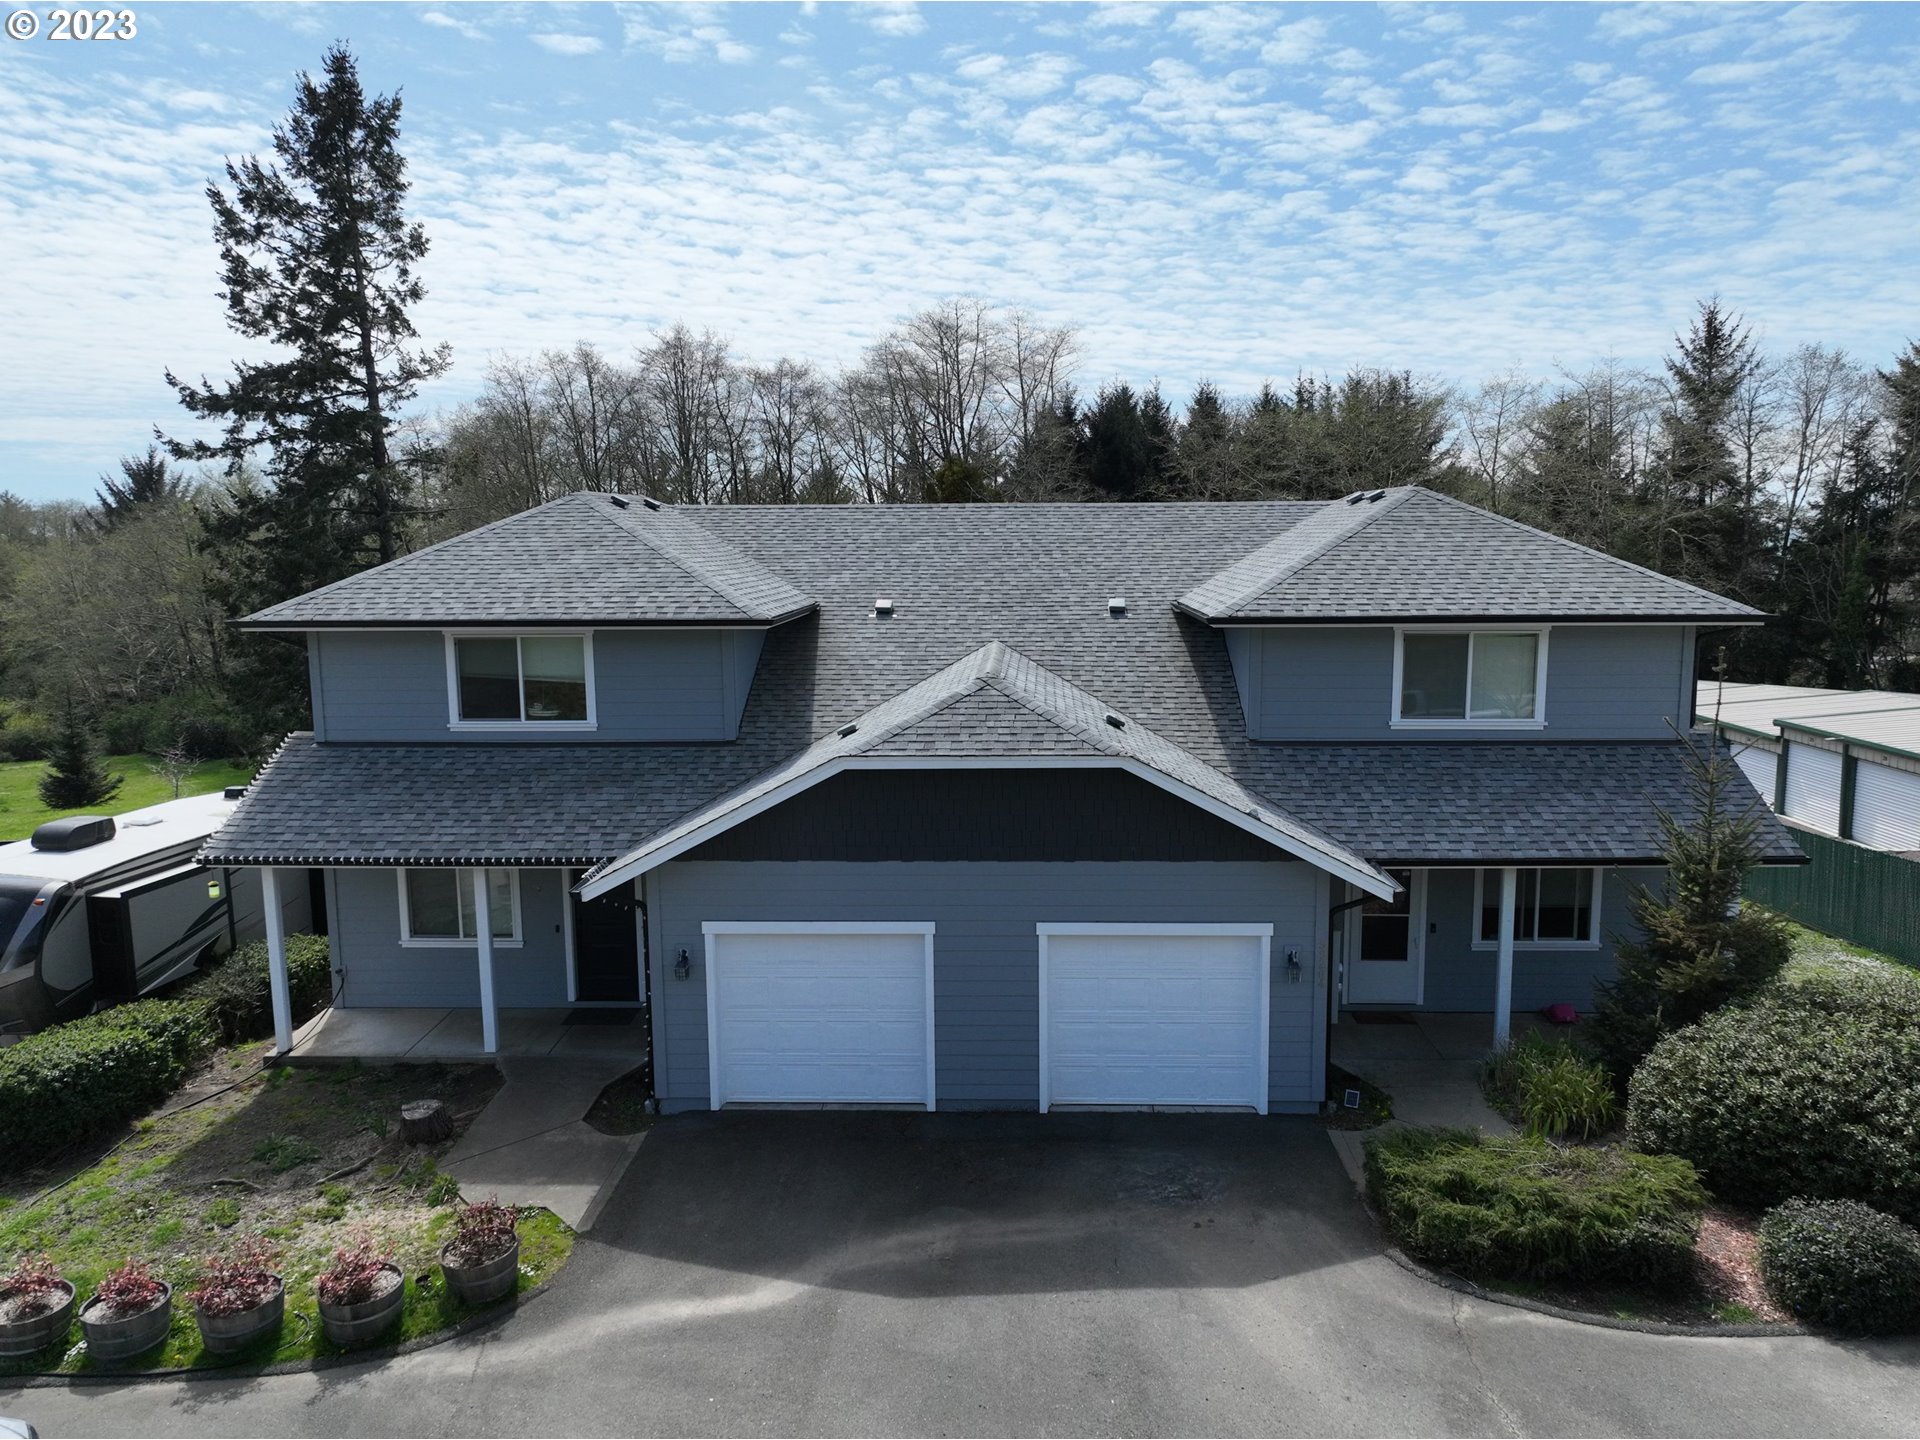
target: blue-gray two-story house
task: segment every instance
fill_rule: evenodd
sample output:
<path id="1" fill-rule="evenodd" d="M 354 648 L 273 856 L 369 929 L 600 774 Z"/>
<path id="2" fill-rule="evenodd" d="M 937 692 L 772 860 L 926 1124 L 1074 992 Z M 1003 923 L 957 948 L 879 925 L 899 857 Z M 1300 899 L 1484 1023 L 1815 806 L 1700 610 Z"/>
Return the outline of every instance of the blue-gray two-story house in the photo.
<path id="1" fill-rule="evenodd" d="M 1313 1109 L 1323 1097 L 1328 1027 L 1345 1008 L 1490 1012 L 1501 1036 L 1510 1011 L 1592 999 L 1634 885 L 1659 882 L 1659 806 L 1679 807 L 1699 629 L 1760 622 L 1752 609 L 1418 487 L 1315 503 L 693 508 L 577 493 L 247 617 L 243 626 L 305 639 L 314 730 L 289 737 L 205 855 L 221 865 L 323 871 L 338 1011 L 472 1006 L 492 1050 L 504 1010 L 645 1005 L 659 1097 L 667 1110 L 741 1103 L 1010 1108 L 1092 1105 Z M 1769 857 L 1800 858 L 1769 816 Z"/>

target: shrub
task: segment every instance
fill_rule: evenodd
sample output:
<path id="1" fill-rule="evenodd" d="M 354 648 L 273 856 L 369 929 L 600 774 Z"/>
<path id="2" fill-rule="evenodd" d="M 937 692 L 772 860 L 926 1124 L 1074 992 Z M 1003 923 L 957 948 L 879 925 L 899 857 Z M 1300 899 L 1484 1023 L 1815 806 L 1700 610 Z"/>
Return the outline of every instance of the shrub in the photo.
<path id="1" fill-rule="evenodd" d="M 1855 1199 L 1910 1220 L 1920 1217 L 1920 987 L 1829 974 L 1772 985 L 1758 1004 L 1721 1011 L 1661 1041 L 1634 1072 L 1629 1088 L 1627 1131 L 1633 1145 L 1686 1157 L 1718 1197 L 1761 1210 L 1788 1198 Z"/>
<path id="2" fill-rule="evenodd" d="M 12 1319 L 19 1320 L 31 1319 L 55 1309 L 64 1299 L 65 1280 L 49 1257 L 42 1255 L 29 1255 L 21 1258 L 10 1272 L 0 1278 L 0 1302 L 9 1302 L 13 1309 Z"/>
<path id="3" fill-rule="evenodd" d="M 478 1203 L 460 1206 L 456 1212 L 453 1239 L 446 1245 L 446 1255 L 456 1266 L 469 1267 L 478 1265 L 504 1254 L 515 1241 L 517 1212 L 513 1207 L 501 1205 L 492 1197 Z"/>
<path id="4" fill-rule="evenodd" d="M 123 1318 L 142 1313 L 159 1304 L 166 1294 L 166 1287 L 145 1261 L 130 1261 L 108 1272 L 97 1287 L 94 1298 L 109 1314 Z"/>
<path id="5" fill-rule="evenodd" d="M 1886 1333 L 1920 1328 L 1920 1232 L 1891 1216 L 1856 1202 L 1790 1200 L 1767 1215 L 1759 1231 L 1761 1271 L 1774 1298 L 1794 1315 L 1813 1324 L 1839 1330 Z"/>
<path id="6" fill-rule="evenodd" d="M 1374 1136 L 1366 1142 L 1366 1186 L 1389 1231 L 1409 1253 L 1438 1266 L 1492 1278 L 1628 1284 L 1656 1289 L 1676 1288 L 1692 1274 L 1694 1238 L 1705 1198 L 1691 1165 L 1671 1157 L 1642 1155 L 1617 1147 L 1560 1147 L 1535 1137 L 1488 1137 L 1472 1130 L 1407 1129 Z"/>
<path id="7" fill-rule="evenodd" d="M 1577 1133 L 1582 1140 L 1604 1131 L 1614 1122 L 1618 1109 L 1612 1080 L 1606 1068 L 1566 1040 L 1535 1033 L 1527 1034 L 1490 1056 L 1482 1068 L 1482 1087 L 1491 1106 L 1523 1125 L 1529 1134 L 1554 1138 Z"/>
<path id="8" fill-rule="evenodd" d="M 272 1034 L 271 986 L 266 942 L 254 941 L 237 949 L 226 960 L 194 977 L 177 990 L 177 998 L 204 1006 L 222 1043 L 232 1044 Z M 309 1018 L 325 1004 L 331 993 L 330 951 L 326 937 L 302 934 L 288 936 L 286 943 L 291 1002 L 296 1025 Z"/>
<path id="9" fill-rule="evenodd" d="M 376 1250 L 372 1237 L 361 1235 L 352 1245 L 336 1248 L 328 1266 L 317 1278 L 317 1288 L 320 1300 L 333 1305 L 362 1304 L 380 1294 L 394 1253 L 391 1245 Z"/>
<path id="10" fill-rule="evenodd" d="M 45 760 L 55 737 L 55 727 L 46 717 L 30 710 L 11 705 L 0 708 L 0 759 L 13 762 Z"/>
<path id="11" fill-rule="evenodd" d="M 1677 811 L 1657 810 L 1666 877 L 1660 894 L 1638 887 L 1628 903 L 1638 935 L 1616 940 L 1616 976 L 1598 988 L 1590 1038 L 1612 1074 L 1622 1082 L 1659 1039 L 1728 1003 L 1751 996 L 1780 972 L 1792 954 L 1787 922 L 1770 911 L 1739 903 L 1745 878 L 1762 856 L 1764 810 L 1723 748 L 1713 742 L 1702 748 L 1690 743 L 1682 747 L 1686 772 L 1682 805 Z"/>
<path id="12" fill-rule="evenodd" d="M 199 1280 L 190 1297 L 198 1308 L 214 1318 L 240 1314 L 264 1304 L 274 1293 L 280 1253 L 270 1242 L 261 1237 L 249 1236 L 238 1241 L 224 1254 L 209 1256 L 204 1262 Z"/>
<path id="13" fill-rule="evenodd" d="M 171 1000 L 147 1000 L 124 1005 L 47 1030 L 0 1051 L 0 1153 L 11 1162 L 30 1162 L 137 1115 L 170 1094 L 212 1039 L 203 1006 Z"/>

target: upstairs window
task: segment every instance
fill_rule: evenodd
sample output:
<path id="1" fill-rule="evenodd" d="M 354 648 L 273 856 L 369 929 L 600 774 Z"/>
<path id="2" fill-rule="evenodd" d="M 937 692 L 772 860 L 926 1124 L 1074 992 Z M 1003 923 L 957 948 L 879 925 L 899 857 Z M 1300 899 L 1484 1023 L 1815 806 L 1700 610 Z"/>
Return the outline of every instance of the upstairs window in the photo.
<path id="1" fill-rule="evenodd" d="M 585 634 L 502 636 L 490 634 L 450 636 L 450 681 L 455 725 L 497 726 L 505 725 L 590 727 L 594 722 L 590 640 Z"/>
<path id="2" fill-rule="evenodd" d="M 399 872 L 402 944 L 413 946 L 444 946 L 471 945 L 477 942 L 478 930 L 474 904 L 473 872 L 465 868 L 406 869 Z M 497 944 L 516 945 L 521 941 L 518 872 L 492 868 L 488 872 L 488 906 L 491 932 Z"/>
<path id="3" fill-rule="evenodd" d="M 1515 874 L 1515 944 L 1517 948 L 1551 949 L 1594 948 L 1599 944 L 1598 918 L 1601 871 L 1589 868 L 1521 868 Z M 1477 871 L 1476 909 L 1479 919 L 1474 949 L 1498 947 L 1502 873 L 1498 869 Z"/>
<path id="4" fill-rule="evenodd" d="M 1396 724 L 1482 726 L 1525 728 L 1542 726 L 1545 638 L 1541 631 L 1449 631 L 1401 631 L 1397 659 Z"/>

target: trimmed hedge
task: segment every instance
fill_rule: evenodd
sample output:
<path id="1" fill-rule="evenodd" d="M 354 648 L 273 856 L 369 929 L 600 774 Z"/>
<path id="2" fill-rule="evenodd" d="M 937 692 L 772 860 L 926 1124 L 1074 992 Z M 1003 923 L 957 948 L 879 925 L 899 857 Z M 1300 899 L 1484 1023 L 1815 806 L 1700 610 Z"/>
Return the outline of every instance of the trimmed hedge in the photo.
<path id="1" fill-rule="evenodd" d="M 1646 1155 L 1615 1147 L 1562 1147 L 1534 1137 L 1488 1137 L 1477 1131 L 1408 1128 L 1368 1138 L 1365 1169 L 1368 1192 L 1392 1237 L 1411 1255 L 1451 1270 L 1491 1278 L 1629 1285 L 1659 1290 L 1678 1288 L 1693 1274 L 1694 1239 L 1706 1197 L 1690 1164 L 1672 1157 Z"/>
<path id="2" fill-rule="evenodd" d="M 1679 1155 L 1693 1162 L 1717 1197 L 1761 1210 L 1789 1198 L 1854 1199 L 1912 1221 L 1920 1221 L 1920 988 L 1901 975 L 1863 970 L 1792 976 L 1770 987 L 1755 1005 L 1725 1009 L 1662 1040 L 1635 1071 L 1629 1085 L 1627 1136 L 1636 1147 Z"/>
<path id="3" fill-rule="evenodd" d="M 192 1064 L 212 1045 L 213 1033 L 205 1006 L 174 1000 L 147 1000 L 121 1006 L 38 1033 L 0 1052 L 0 1153 L 13 1162 L 30 1162 L 133 1117 L 170 1095 Z"/>
<path id="4" fill-rule="evenodd" d="M 1761 1271 L 1774 1298 L 1799 1319 L 1831 1329 L 1867 1333 L 1897 1333 L 1920 1328 L 1920 1232 L 1891 1216 L 1856 1202 L 1791 1200 L 1767 1214 L 1759 1230 Z"/>
<path id="5" fill-rule="evenodd" d="M 256 940 L 238 948 L 227 960 L 186 982 L 176 993 L 178 998 L 204 1005 L 222 1043 L 231 1044 L 272 1035 L 271 993 L 266 942 Z M 330 951 L 326 937 L 298 933 L 287 937 L 286 948 L 294 1023 L 304 1023 L 328 1001 L 331 993 Z"/>

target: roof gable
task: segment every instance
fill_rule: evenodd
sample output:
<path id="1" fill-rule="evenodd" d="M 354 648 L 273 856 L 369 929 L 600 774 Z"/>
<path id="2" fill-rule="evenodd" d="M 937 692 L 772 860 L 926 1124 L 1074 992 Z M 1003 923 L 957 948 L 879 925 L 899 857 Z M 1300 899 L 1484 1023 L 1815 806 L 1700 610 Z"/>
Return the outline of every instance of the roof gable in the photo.
<path id="1" fill-rule="evenodd" d="M 249 628 L 286 629 L 423 624 L 773 624 L 810 610 L 814 602 L 760 562 L 706 530 L 687 514 L 636 499 L 581 492 L 455 537 L 253 614 L 238 623 Z"/>
<path id="2" fill-rule="evenodd" d="M 1212 623 L 1354 622 L 1593 619 L 1736 623 L 1763 618 L 1753 608 L 1419 486 L 1361 494 L 1336 503 L 1179 597 L 1180 608 Z"/>
<path id="3" fill-rule="evenodd" d="M 1089 762 L 1118 764 L 1179 793 L 1276 845 L 1375 893 L 1392 894 L 1394 883 L 1355 852 L 1268 804 L 1220 771 L 999 641 L 992 641 L 872 709 L 757 777 L 689 814 L 590 875 L 582 890 L 592 898 L 852 765 L 975 759 L 1001 765 L 1029 758 L 1051 763 Z"/>

